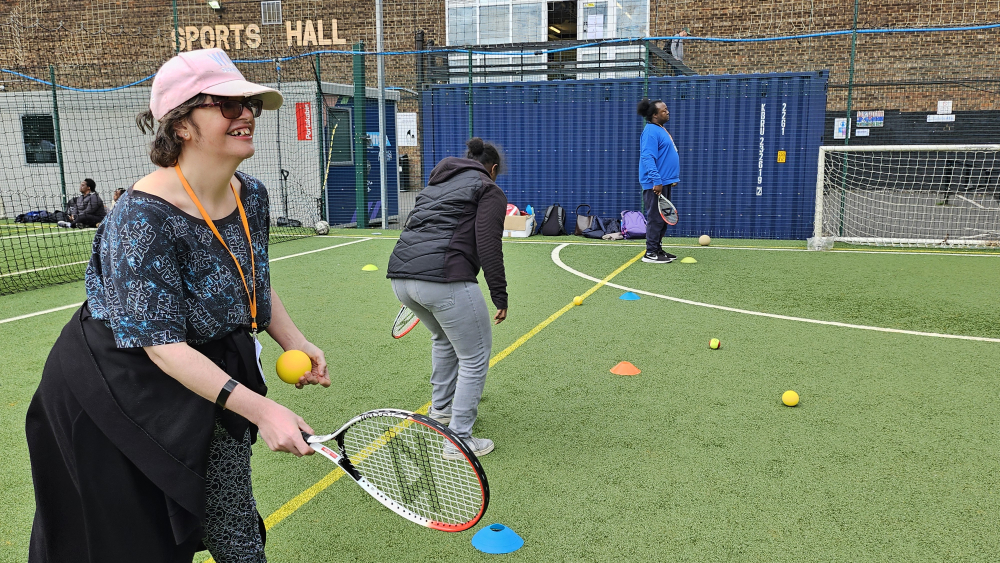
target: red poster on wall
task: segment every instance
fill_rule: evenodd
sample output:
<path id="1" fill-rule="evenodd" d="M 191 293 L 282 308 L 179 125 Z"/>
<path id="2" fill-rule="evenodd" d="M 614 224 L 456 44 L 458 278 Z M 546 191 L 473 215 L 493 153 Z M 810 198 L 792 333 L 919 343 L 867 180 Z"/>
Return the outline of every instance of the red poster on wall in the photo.
<path id="1" fill-rule="evenodd" d="M 296 115 L 298 140 L 303 141 L 308 141 L 313 140 L 313 123 L 311 107 L 311 103 L 307 102 L 296 102 Z"/>

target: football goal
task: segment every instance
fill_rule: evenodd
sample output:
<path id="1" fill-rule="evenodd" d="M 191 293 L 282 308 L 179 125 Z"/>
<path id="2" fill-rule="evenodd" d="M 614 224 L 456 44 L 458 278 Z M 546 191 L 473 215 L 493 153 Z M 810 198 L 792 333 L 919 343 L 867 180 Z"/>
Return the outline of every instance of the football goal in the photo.
<path id="1" fill-rule="evenodd" d="M 814 236 L 808 246 L 817 249 L 831 248 L 834 241 L 862 245 L 938 247 L 969 246 L 1000 247 L 1000 145 L 879 145 L 875 146 L 820 146 L 816 190 Z"/>

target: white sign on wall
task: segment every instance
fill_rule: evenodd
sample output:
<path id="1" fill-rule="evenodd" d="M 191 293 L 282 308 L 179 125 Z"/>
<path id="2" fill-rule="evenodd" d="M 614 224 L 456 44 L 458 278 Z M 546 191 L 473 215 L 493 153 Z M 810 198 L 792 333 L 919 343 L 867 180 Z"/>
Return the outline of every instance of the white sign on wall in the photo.
<path id="1" fill-rule="evenodd" d="M 849 121 L 845 118 L 835 118 L 834 123 L 834 139 L 846 139 L 848 134 L 849 126 Z"/>
<path id="2" fill-rule="evenodd" d="M 417 133 L 417 113 L 396 113 L 396 135 L 398 146 L 418 146 Z"/>
<path id="3" fill-rule="evenodd" d="M 940 115 L 934 114 L 928 114 L 927 117 L 927 122 L 955 122 L 955 114 Z"/>

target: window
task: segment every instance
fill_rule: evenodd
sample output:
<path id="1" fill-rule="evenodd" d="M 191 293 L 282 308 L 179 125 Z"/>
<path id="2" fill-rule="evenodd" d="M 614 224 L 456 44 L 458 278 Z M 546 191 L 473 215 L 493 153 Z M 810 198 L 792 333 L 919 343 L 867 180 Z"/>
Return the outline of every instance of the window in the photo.
<path id="1" fill-rule="evenodd" d="M 477 45 L 490 45 L 545 41 L 547 34 L 547 27 L 545 23 L 546 3 L 535 0 L 447 0 L 447 25 L 448 31 L 447 44 L 454 46 Z"/>
<path id="2" fill-rule="evenodd" d="M 582 35 L 578 38 L 589 40 L 611 38 L 612 33 L 607 33 L 606 27 L 607 23 L 607 2 L 601 1 L 596 2 L 586 2 L 583 4 L 582 19 Z"/>
<path id="3" fill-rule="evenodd" d="M 281 1 L 277 0 L 278 1 L 261 1 L 261 21 L 262 25 L 279 25 L 283 23 Z"/>
<path id="4" fill-rule="evenodd" d="M 479 27 L 480 31 L 478 44 L 484 45 L 510 43 L 510 5 L 494 5 L 492 6 L 482 6 L 478 9 L 480 14 Z"/>
<path id="5" fill-rule="evenodd" d="M 55 129 L 52 115 L 24 115 L 21 119 L 23 140 L 27 164 L 50 164 L 57 163 L 57 157 L 55 141 Z"/>
<path id="6" fill-rule="evenodd" d="M 647 36 L 647 0 L 619 0 L 615 2 L 616 8 L 616 38 L 639 38 Z"/>
<path id="7" fill-rule="evenodd" d="M 649 0 L 564 0 L 560 1 L 518 0 L 446 0 L 447 44 L 454 46 L 531 43 L 545 41 L 552 38 L 549 33 L 554 22 L 549 20 L 552 14 L 547 14 L 554 6 L 565 12 L 567 3 L 571 9 L 573 19 L 577 19 L 575 31 L 572 23 L 555 22 L 554 33 L 564 39 L 569 38 L 592 40 L 647 37 L 649 30 Z"/>
<path id="8" fill-rule="evenodd" d="M 327 137 L 330 143 L 330 165 L 348 165 L 353 164 L 352 129 L 351 124 L 351 115 L 349 110 L 340 108 L 329 108 L 327 125 L 328 129 Z M 329 133 L 333 133 L 333 138 L 329 139 Z"/>
<path id="9" fill-rule="evenodd" d="M 463 47 L 513 44 L 513 50 L 519 50 L 517 45 L 568 39 L 595 41 L 610 39 L 641 38 L 649 35 L 649 0 L 446 0 L 447 45 Z M 615 61 L 615 66 L 641 66 L 643 47 L 635 45 L 612 45 L 538 55 L 532 55 L 533 47 L 525 55 L 495 54 L 473 54 L 474 82 L 536 80 L 574 78 L 588 79 L 636 76 L 638 71 L 574 73 L 524 73 L 524 71 L 546 70 L 546 63 L 583 62 L 577 68 L 601 68 L 608 61 Z M 468 82 L 468 54 L 453 54 L 448 56 L 454 83 Z M 502 46 L 496 51 L 507 50 Z"/>
<path id="10" fill-rule="evenodd" d="M 513 43 L 519 43 L 544 42 L 547 37 L 547 30 L 545 24 L 546 7 L 544 3 L 537 3 L 533 4 L 513 4 Z"/>
<path id="11" fill-rule="evenodd" d="M 476 7 L 456 7 L 447 10 L 448 20 L 448 37 L 447 41 L 448 45 L 475 45 L 477 42 L 477 30 L 475 18 L 476 11 Z"/>

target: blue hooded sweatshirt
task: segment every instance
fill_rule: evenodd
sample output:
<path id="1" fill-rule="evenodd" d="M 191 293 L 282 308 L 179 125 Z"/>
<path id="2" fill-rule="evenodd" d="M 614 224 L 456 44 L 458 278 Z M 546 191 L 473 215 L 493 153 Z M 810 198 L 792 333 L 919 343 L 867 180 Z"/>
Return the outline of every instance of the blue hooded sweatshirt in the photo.
<path id="1" fill-rule="evenodd" d="M 663 127 L 652 123 L 647 123 L 641 135 L 640 144 L 639 181 L 643 190 L 651 189 L 656 185 L 666 185 L 679 181 L 679 156 L 671 137 Z"/>

